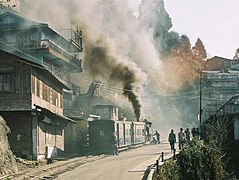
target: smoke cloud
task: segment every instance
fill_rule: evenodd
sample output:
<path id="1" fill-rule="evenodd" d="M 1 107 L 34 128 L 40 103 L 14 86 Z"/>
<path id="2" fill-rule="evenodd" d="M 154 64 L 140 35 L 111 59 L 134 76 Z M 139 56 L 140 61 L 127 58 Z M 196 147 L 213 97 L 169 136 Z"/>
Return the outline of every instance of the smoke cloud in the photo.
<path id="1" fill-rule="evenodd" d="M 101 79 L 104 78 L 108 78 L 108 83 L 109 81 L 113 84 L 123 85 L 122 86 L 123 95 L 127 97 L 128 99 L 132 104 L 136 118 L 138 121 L 140 117 L 140 112 L 141 104 L 139 98 L 139 97 L 135 91 L 134 86 L 137 82 L 141 82 L 140 81 L 137 71 L 138 72 L 142 71 L 138 68 L 137 68 L 136 64 L 129 61 L 125 61 L 117 59 L 117 58 L 110 55 L 109 50 L 103 40 L 99 40 L 93 44 L 89 43 L 87 43 L 87 45 L 85 49 L 85 64 L 86 68 L 90 71 L 90 74 L 97 79 L 99 75 Z"/>
<path id="2" fill-rule="evenodd" d="M 132 8 L 131 0 L 74 0 L 68 1 L 56 0 L 52 1 L 42 0 L 25 0 L 22 4 L 22 10 L 39 21 L 48 23 L 52 27 L 58 31 L 65 28 L 79 26 L 83 32 L 84 58 L 84 69 L 89 75 L 86 79 L 94 79 L 103 81 L 105 85 L 114 90 L 120 87 L 122 93 L 132 104 L 137 120 L 141 117 L 146 118 L 154 123 L 153 124 L 163 132 L 165 128 L 169 130 L 173 127 L 178 128 L 181 126 L 185 126 L 182 115 L 188 113 L 188 116 L 195 118 L 189 110 L 190 104 L 187 102 L 182 102 L 179 107 L 175 99 L 169 102 L 164 100 L 170 93 L 174 93 L 181 89 L 185 84 L 185 77 L 183 71 L 179 71 L 180 67 L 174 59 L 162 60 L 162 53 L 169 51 L 171 48 L 177 45 L 177 33 L 168 33 L 172 25 L 171 20 L 164 8 L 163 0 L 143 0 L 140 4 L 139 12 L 135 12 L 136 7 Z M 122 104 L 127 106 L 122 99 L 116 99 L 117 103 L 123 102 Z M 80 85 L 83 78 L 78 78 Z M 105 93 L 106 97 L 111 93 Z M 182 113 L 180 107 L 184 107 Z M 134 15 L 139 13 L 138 18 Z M 107 98 L 114 100 L 111 96 Z M 80 73 L 79 77 L 83 77 Z"/>

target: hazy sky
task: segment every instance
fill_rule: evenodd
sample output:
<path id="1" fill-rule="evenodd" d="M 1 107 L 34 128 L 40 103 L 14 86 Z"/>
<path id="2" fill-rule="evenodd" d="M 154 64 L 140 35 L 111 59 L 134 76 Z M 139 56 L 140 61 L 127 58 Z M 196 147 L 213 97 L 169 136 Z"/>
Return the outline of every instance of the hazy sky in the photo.
<path id="1" fill-rule="evenodd" d="M 220 56 L 231 59 L 234 55 L 237 48 L 239 48 L 239 0 L 164 0 L 166 9 L 172 19 L 173 25 L 172 29 L 181 34 L 186 34 L 190 39 L 193 46 L 198 36 L 203 42 L 208 53 L 212 56 Z"/>
<path id="2" fill-rule="evenodd" d="M 166 10 L 169 14 L 172 20 L 173 24 L 172 30 L 177 31 L 180 35 L 185 34 L 190 38 L 192 45 L 194 45 L 197 38 L 200 37 L 204 44 L 206 49 L 210 56 L 221 56 L 227 58 L 232 59 L 234 55 L 237 48 L 239 48 L 239 0 L 164 0 Z M 142 0 L 129 0 L 133 4 L 137 4 Z"/>

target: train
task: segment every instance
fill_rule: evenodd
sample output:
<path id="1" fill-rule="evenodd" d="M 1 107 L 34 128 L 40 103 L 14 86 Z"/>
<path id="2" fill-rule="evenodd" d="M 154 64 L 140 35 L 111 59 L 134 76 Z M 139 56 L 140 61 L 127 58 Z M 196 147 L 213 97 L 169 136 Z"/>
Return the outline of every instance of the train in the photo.
<path id="1" fill-rule="evenodd" d="M 125 120 L 124 118 L 118 118 L 118 111 L 116 107 L 109 105 L 96 105 L 93 110 L 93 114 L 91 114 L 86 118 L 74 119 L 76 123 L 69 125 L 65 130 L 65 151 L 67 152 L 86 153 L 84 152 L 101 153 L 107 153 L 112 152 L 112 146 L 110 139 L 114 132 L 117 137 L 117 144 L 119 149 L 137 145 L 142 144 L 149 140 L 152 134 L 151 127 L 152 122 L 146 121 L 141 122 Z"/>
<path id="2" fill-rule="evenodd" d="M 112 147 L 110 139 L 111 139 L 114 132 L 117 137 L 117 144 L 119 149 L 122 148 L 136 145 L 145 143 L 146 141 L 146 124 L 145 122 L 125 121 L 118 121 L 107 119 L 99 119 L 101 120 L 97 120 L 89 121 L 89 148 L 96 153 L 109 153 L 112 151 Z"/>

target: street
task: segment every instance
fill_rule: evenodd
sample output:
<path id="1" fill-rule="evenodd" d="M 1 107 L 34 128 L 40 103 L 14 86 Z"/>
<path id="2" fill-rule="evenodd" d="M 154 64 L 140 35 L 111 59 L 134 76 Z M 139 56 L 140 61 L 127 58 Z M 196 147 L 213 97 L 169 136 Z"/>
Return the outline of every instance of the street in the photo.
<path id="1" fill-rule="evenodd" d="M 146 145 L 133 149 L 121 152 L 119 156 L 110 156 L 106 158 L 95 161 L 88 163 L 79 166 L 73 170 L 60 175 L 55 179 L 60 180 L 80 180 L 78 179 L 85 180 L 113 180 L 111 179 L 120 180 L 139 180 L 143 178 L 144 172 L 148 166 L 155 163 L 160 156 L 162 152 L 169 152 L 169 143 L 161 143 L 163 144 L 151 145 Z"/>

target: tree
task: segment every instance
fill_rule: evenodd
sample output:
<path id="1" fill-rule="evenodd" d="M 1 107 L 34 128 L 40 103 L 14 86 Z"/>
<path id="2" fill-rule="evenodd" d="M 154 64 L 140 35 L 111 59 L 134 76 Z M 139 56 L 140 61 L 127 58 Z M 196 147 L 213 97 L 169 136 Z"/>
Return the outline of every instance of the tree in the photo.
<path id="1" fill-rule="evenodd" d="M 153 34 L 155 41 L 155 45 L 161 56 L 163 56 L 166 54 L 168 54 L 178 45 L 179 41 L 179 36 L 175 33 L 170 33 L 169 31 L 172 26 L 172 22 L 170 17 L 169 16 L 169 15 L 165 9 L 163 0 L 142 0 L 141 4 L 139 6 L 139 15 L 138 20 L 139 24 L 143 27 L 147 29 L 149 28 L 152 29 Z"/>
<path id="2" fill-rule="evenodd" d="M 233 58 L 235 60 L 239 60 L 239 47 L 236 51 L 236 52 Z"/>
<path id="3" fill-rule="evenodd" d="M 199 56 L 200 56 L 204 59 L 206 59 L 207 55 L 205 47 L 203 43 L 199 37 L 196 42 L 194 47 L 192 49 L 197 52 Z"/>
<path id="4" fill-rule="evenodd" d="M 161 35 L 163 33 L 168 32 L 168 31 L 172 26 L 171 18 L 169 16 L 164 7 L 164 3 L 163 0 L 142 0 L 141 4 L 139 6 L 139 15 L 138 19 L 140 23 L 145 25 L 146 28 L 152 28 L 154 31 L 154 35 L 157 37 Z"/>
<path id="5" fill-rule="evenodd" d="M 191 51 L 191 45 L 190 40 L 186 35 L 182 35 L 180 39 L 180 45 L 179 49 L 181 53 L 190 53 Z"/>

